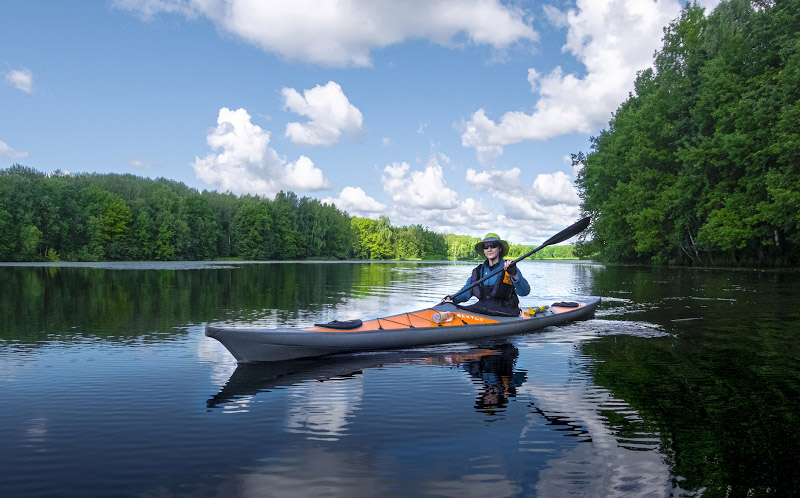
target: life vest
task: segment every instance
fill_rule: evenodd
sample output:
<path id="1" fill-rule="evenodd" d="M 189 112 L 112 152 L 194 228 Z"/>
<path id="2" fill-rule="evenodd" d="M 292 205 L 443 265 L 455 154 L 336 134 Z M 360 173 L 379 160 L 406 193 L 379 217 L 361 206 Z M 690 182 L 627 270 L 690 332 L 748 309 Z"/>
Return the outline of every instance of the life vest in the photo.
<path id="1" fill-rule="evenodd" d="M 519 304 L 519 300 L 517 296 L 510 276 L 508 272 L 504 271 L 498 275 L 493 284 L 488 284 L 488 280 L 471 288 L 471 292 L 479 301 L 484 300 L 492 300 L 498 302 L 503 308 L 518 308 Z M 491 269 L 486 261 L 473 269 L 471 280 L 473 282 L 480 280 L 483 276 L 483 268 Z M 501 260 L 497 265 L 502 265 L 503 261 Z"/>

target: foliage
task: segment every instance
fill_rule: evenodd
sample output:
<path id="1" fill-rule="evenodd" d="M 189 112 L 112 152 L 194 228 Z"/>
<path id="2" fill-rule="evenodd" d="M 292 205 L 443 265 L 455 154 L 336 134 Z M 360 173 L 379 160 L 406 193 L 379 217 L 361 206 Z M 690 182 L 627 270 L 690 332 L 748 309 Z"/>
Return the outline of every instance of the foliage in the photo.
<path id="1" fill-rule="evenodd" d="M 583 165 L 578 181 L 583 211 L 594 220 L 578 247 L 579 257 L 595 254 L 609 261 L 694 264 L 747 263 L 785 265 L 797 264 L 800 251 L 800 219 L 796 208 L 800 195 L 800 38 L 800 0 L 765 2 L 730 0 L 723 2 L 706 18 L 701 7 L 687 4 L 680 17 L 665 29 L 663 49 L 655 56 L 655 68 L 640 72 L 635 81 L 635 92 L 618 109 L 608 127 L 593 139 L 590 154 L 573 154 L 573 163 Z"/>
<path id="2" fill-rule="evenodd" d="M 0 171 L 0 261 L 189 260 L 205 260 L 223 257 L 254 259 L 301 259 L 309 257 L 348 258 L 351 239 L 349 216 L 330 205 L 289 193 L 279 193 L 274 200 L 205 191 L 201 193 L 180 183 L 163 179 L 151 180 L 130 175 L 98 174 L 65 175 L 59 172 L 49 175 L 18 165 Z"/>
<path id="3" fill-rule="evenodd" d="M 351 216 L 332 205 L 288 192 L 280 192 L 272 199 L 249 195 L 235 196 L 229 193 L 199 192 L 180 183 L 162 179 L 153 180 L 127 175 L 104 174 L 50 175 L 17 165 L 0 172 L 0 261 L 191 260 L 227 258 L 253 260 L 338 259 L 354 258 L 370 260 L 479 259 L 473 248 L 480 239 L 462 235 L 438 234 L 419 224 L 395 227 L 385 215 L 376 220 Z M 570 246 L 555 246 L 536 253 L 538 257 L 572 258 Z M 518 257 L 532 248 L 512 245 L 509 257 Z M 780 182 L 775 182 L 775 190 L 781 188 Z"/>
<path id="4" fill-rule="evenodd" d="M 183 184 L 161 178 L 152 180 L 129 175 L 99 174 L 45 174 L 24 166 L 16 165 L 0 172 L 0 261 L 201 260 L 224 258 L 263 260 L 324 259 L 475 259 L 474 245 L 479 239 L 467 236 L 438 234 L 421 225 L 394 227 L 385 216 L 375 220 L 350 216 L 333 205 L 289 192 L 280 192 L 272 199 L 249 195 L 237 196 L 230 193 L 199 192 Z"/>

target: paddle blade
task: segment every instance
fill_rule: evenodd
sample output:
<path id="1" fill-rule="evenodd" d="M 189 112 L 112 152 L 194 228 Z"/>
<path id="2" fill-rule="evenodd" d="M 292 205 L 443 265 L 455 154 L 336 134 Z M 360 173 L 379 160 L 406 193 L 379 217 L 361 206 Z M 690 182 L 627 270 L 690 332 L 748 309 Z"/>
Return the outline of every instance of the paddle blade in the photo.
<path id="1" fill-rule="evenodd" d="M 556 234 L 546 241 L 540 246 L 541 248 L 564 241 L 578 234 L 584 230 L 589 226 L 591 219 L 590 217 L 586 217 Z"/>

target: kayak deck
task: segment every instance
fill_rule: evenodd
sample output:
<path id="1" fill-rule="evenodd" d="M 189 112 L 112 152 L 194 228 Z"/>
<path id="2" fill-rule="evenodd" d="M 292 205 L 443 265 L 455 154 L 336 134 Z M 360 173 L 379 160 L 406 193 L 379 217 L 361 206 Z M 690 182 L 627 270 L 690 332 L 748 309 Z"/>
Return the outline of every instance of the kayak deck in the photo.
<path id="1" fill-rule="evenodd" d="M 487 315 L 464 310 L 450 302 L 428 308 L 354 323 L 336 322 L 297 329 L 235 328 L 206 325 L 206 335 L 220 341 L 240 363 L 265 362 L 340 353 L 401 348 L 405 347 L 456 342 L 480 338 L 524 333 L 536 329 L 591 317 L 600 302 L 600 298 L 595 297 L 579 303 L 555 303 L 549 307 L 523 308 L 520 316 L 508 317 Z"/>

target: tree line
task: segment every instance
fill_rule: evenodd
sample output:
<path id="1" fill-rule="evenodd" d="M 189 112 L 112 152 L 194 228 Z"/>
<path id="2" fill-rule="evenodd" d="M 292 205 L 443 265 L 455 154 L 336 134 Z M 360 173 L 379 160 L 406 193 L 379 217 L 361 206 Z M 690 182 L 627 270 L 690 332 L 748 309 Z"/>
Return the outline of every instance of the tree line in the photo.
<path id="1" fill-rule="evenodd" d="M 592 140 L 590 153 L 573 154 L 573 163 L 583 165 L 577 181 L 584 213 L 594 220 L 577 250 L 581 257 L 592 255 L 607 261 L 686 264 L 691 265 L 797 265 L 800 260 L 800 36 L 800 0 L 731 0 L 721 2 L 707 18 L 701 6 L 687 5 L 679 17 L 664 30 L 663 47 L 656 53 L 654 68 L 641 71 L 635 81 L 635 91 L 616 111 L 608 127 Z"/>
<path id="2" fill-rule="evenodd" d="M 18 164 L 0 171 L 0 261 L 78 261 L 207 260 L 225 258 L 252 260 L 345 259 L 381 260 L 386 259 L 475 259 L 474 245 L 480 240 L 470 236 L 435 233 L 420 225 L 394 227 L 386 216 L 375 220 L 350 216 L 333 205 L 289 192 L 280 192 L 272 199 L 256 196 L 204 191 L 200 192 L 181 183 L 164 179 L 152 180 L 128 174 L 46 174 Z M 528 246 L 512 246 L 512 256 L 529 250 Z M 558 249 L 561 254 L 571 253 L 571 247 Z"/>

